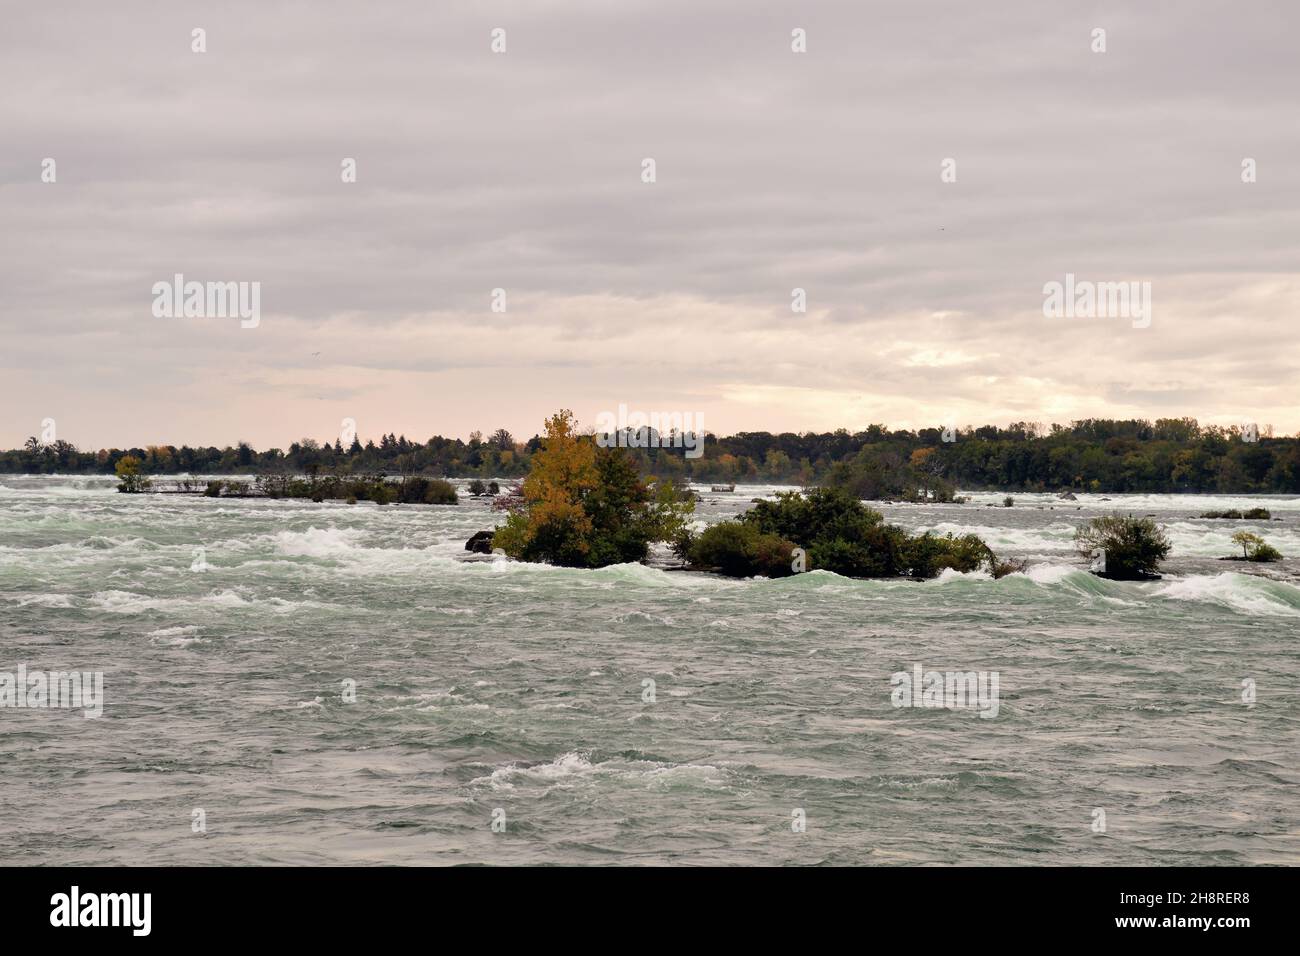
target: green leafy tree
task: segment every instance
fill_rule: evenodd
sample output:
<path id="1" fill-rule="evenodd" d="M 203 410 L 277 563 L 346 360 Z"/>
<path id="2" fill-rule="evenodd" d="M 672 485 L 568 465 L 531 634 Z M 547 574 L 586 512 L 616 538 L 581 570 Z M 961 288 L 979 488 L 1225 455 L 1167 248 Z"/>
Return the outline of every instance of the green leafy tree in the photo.
<path id="1" fill-rule="evenodd" d="M 1243 548 L 1243 559 L 1248 561 L 1250 551 L 1255 548 L 1264 543 L 1262 538 L 1249 532 L 1243 531 L 1238 531 L 1232 535 L 1232 540 Z"/>
<path id="2" fill-rule="evenodd" d="M 1150 519 L 1116 515 L 1095 518 L 1076 529 L 1075 546 L 1080 553 L 1093 559 L 1100 555 L 1104 557 L 1104 567 L 1095 572 L 1100 576 L 1121 580 L 1139 580 L 1157 576 L 1159 565 L 1169 554 L 1171 545 L 1166 532 Z"/>
<path id="3" fill-rule="evenodd" d="M 1238 531 L 1232 535 L 1232 540 L 1243 548 L 1243 560 L 1255 562 L 1272 562 L 1281 560 L 1282 556 L 1280 552 L 1265 542 L 1262 537 L 1246 531 Z"/>

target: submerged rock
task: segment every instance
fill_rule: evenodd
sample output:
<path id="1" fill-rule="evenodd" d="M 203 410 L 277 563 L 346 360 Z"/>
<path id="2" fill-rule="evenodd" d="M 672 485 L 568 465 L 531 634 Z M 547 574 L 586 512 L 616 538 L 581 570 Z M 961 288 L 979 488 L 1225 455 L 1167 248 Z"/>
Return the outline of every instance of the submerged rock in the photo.
<path id="1" fill-rule="evenodd" d="M 492 554 L 492 540 L 495 534 L 495 530 L 486 530 L 475 533 L 465 544 L 465 550 L 479 554 Z"/>
<path id="2" fill-rule="evenodd" d="M 1162 580 L 1162 575 L 1158 573 L 1137 571 L 1126 573 L 1116 573 L 1095 569 L 1090 569 L 1090 573 L 1100 578 L 1118 581 L 1155 581 Z"/>

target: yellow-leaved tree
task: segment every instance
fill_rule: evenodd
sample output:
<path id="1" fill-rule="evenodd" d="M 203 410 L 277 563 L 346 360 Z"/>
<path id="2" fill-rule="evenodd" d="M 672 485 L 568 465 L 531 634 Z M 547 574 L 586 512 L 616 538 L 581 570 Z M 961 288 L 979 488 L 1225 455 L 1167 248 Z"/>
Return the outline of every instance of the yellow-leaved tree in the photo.
<path id="1" fill-rule="evenodd" d="M 580 440 L 575 433 L 576 423 L 572 411 L 564 409 L 547 419 L 542 448 L 533 455 L 531 471 L 522 484 L 522 507 L 510 514 L 493 539 L 493 546 L 501 548 L 510 556 L 527 559 L 531 553 L 545 553 L 557 563 L 584 564 L 589 545 L 587 538 L 593 528 L 581 501 L 597 484 L 594 442 Z"/>
<path id="2" fill-rule="evenodd" d="M 139 459 L 130 454 L 119 459 L 115 464 L 115 472 L 120 481 L 117 491 L 125 493 L 139 493 L 146 490 L 150 487 L 150 480 L 140 473 L 141 463 Z"/>
<path id="3" fill-rule="evenodd" d="M 566 408 L 547 420 L 541 449 L 532 456 L 531 469 L 514 500 L 508 502 L 510 514 L 493 539 L 493 546 L 518 559 L 581 567 L 597 567 L 645 559 L 651 541 L 671 540 L 681 533 L 694 502 L 678 494 L 669 482 L 651 491 L 639 475 L 634 460 L 621 448 L 600 448 L 591 435 L 578 435 L 573 414 Z"/>

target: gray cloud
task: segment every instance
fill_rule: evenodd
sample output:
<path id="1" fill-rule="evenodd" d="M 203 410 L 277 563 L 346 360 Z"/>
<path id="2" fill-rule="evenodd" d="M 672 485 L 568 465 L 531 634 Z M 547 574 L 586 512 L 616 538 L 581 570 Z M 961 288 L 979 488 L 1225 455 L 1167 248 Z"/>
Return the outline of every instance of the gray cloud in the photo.
<path id="1" fill-rule="evenodd" d="M 0 44 L 0 214 L 5 222 L 0 270 L 0 445 L 16 445 L 53 415 L 62 436 L 87 446 L 158 441 L 278 444 L 332 433 L 341 417 L 357 417 L 363 436 L 393 429 L 418 437 L 502 426 L 530 435 L 554 406 L 571 405 L 585 421 L 618 404 L 703 411 L 712 430 L 858 427 L 867 424 L 1181 414 L 1300 428 L 1294 319 L 1300 299 L 1300 161 L 1293 4 L 1204 2 L 1117 4 L 923 2 L 891 5 L 724 2 L 288 3 L 27 5 L 8 12 Z M 179 271 L 191 279 L 260 280 L 264 321 L 252 331 L 231 320 L 154 319 L 149 288 Z M 1117 319 L 1045 320 L 1041 286 L 1069 272 L 1098 281 L 1151 281 L 1156 315 L 1148 330 Z M 489 52 L 489 30 L 507 28 L 509 53 Z M 793 287 L 808 290 L 808 315 L 789 312 Z M 790 53 L 791 28 L 808 30 L 808 54 Z M 509 313 L 488 311 L 494 287 L 508 289 Z M 342 158 L 358 159 L 359 182 L 339 182 Z M 40 161 L 58 160 L 58 184 L 40 184 Z M 190 53 L 190 29 L 207 29 L 208 53 Z M 640 183 L 640 160 L 655 157 L 659 182 Z M 1255 157 L 1260 181 L 1242 184 L 1240 162 Z M 1107 29 L 1107 53 L 1089 51 L 1092 28 Z M 944 157 L 957 160 L 957 183 L 939 182 Z"/>

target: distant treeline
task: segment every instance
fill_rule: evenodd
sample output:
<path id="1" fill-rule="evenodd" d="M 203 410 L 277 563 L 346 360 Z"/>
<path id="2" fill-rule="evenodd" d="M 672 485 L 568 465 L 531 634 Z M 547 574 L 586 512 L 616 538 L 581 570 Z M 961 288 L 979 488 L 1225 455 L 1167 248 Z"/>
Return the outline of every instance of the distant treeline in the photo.
<path id="1" fill-rule="evenodd" d="M 949 497 L 955 488 L 990 488 L 1026 491 L 1300 493 L 1300 438 L 1272 438 L 1267 428 L 1259 431 L 1199 425 L 1193 418 L 1150 421 L 1091 419 L 1046 427 L 1033 423 L 944 430 L 892 431 L 879 424 L 855 433 L 845 430 L 816 434 L 746 432 L 722 438 L 706 435 L 702 457 L 687 458 L 683 447 L 628 448 L 644 475 L 709 482 L 827 483 L 851 489 L 864 498 Z M 505 478 L 526 476 L 541 438 L 518 441 L 503 428 L 487 438 L 475 432 L 468 441 L 436 436 L 422 443 L 388 433 L 377 443 L 301 440 L 283 449 L 257 451 L 244 443 L 228 448 L 155 445 L 144 448 L 81 451 L 63 440 L 46 445 L 32 437 L 22 449 L 0 452 L 0 473 L 113 474 L 117 460 L 128 454 L 139 459 L 144 474 L 420 474 L 456 478 Z M 628 445 L 645 444 L 632 434 Z"/>

